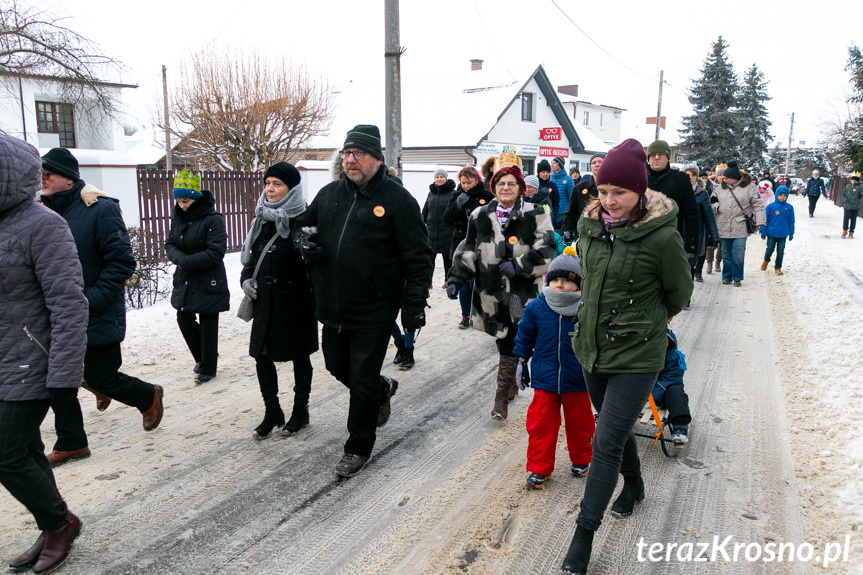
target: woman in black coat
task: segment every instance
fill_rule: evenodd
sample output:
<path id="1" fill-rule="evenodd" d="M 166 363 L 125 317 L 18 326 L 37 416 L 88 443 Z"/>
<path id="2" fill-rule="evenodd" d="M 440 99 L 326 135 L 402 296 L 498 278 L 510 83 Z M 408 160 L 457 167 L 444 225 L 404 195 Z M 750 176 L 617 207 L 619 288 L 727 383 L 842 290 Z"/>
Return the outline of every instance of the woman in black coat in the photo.
<path id="1" fill-rule="evenodd" d="M 280 426 L 282 435 L 292 435 L 309 424 L 308 406 L 313 372 L 310 357 L 318 348 L 318 332 L 311 287 L 304 262 L 294 248 L 290 237 L 295 218 L 305 211 L 306 205 L 298 169 L 286 162 L 278 162 L 265 172 L 265 190 L 258 202 L 253 222 L 243 247 L 241 281 L 244 293 L 255 300 L 249 354 L 255 358 L 257 375 L 265 407 L 265 418 L 253 432 L 255 439 L 267 438 L 275 426 Z M 287 423 L 278 399 L 278 378 L 275 362 L 293 361 L 294 385 L 293 413 Z M 275 235 L 279 236 L 265 252 L 266 246 Z M 261 264 L 255 277 L 254 272 L 259 260 Z"/>
<path id="2" fill-rule="evenodd" d="M 429 244 L 436 254 L 442 254 L 444 267 L 444 278 L 448 277 L 452 262 L 452 240 L 453 226 L 445 221 L 444 216 L 449 202 L 456 188 L 455 181 L 448 179 L 446 170 L 439 168 L 434 175 L 434 182 L 429 185 L 429 192 L 422 211 L 423 219 L 428 229 Z"/>
<path id="3" fill-rule="evenodd" d="M 215 377 L 217 371 L 218 349 L 218 324 L 220 312 L 229 310 L 229 292 L 223 259 L 226 253 L 227 237 L 223 216 L 214 209 L 215 202 L 210 190 L 199 191 L 200 183 L 193 183 L 187 173 L 188 179 L 178 175 L 173 192 L 177 202 L 174 207 L 170 231 L 165 246 L 169 260 L 176 265 L 173 281 L 171 304 L 177 311 L 177 323 L 196 363 L 194 369 L 197 374 L 195 381 L 200 384 L 208 381 Z"/>

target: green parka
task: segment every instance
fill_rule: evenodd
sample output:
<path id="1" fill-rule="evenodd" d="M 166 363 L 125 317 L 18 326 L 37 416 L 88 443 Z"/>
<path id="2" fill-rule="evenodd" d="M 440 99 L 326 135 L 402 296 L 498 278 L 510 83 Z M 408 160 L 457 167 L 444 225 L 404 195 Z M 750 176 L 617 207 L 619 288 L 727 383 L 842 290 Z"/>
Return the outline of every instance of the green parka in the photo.
<path id="1" fill-rule="evenodd" d="M 667 320 L 681 311 L 691 296 L 693 285 L 690 268 L 685 255 L 682 239 L 677 229 L 677 205 L 661 193 L 648 189 L 646 195 L 648 214 L 635 225 L 615 228 L 605 232 L 598 205 L 588 207 L 578 222 L 579 250 L 582 272 L 582 307 L 578 313 L 573 348 L 578 361 L 589 373 L 648 373 L 662 371 L 665 358 Z"/>

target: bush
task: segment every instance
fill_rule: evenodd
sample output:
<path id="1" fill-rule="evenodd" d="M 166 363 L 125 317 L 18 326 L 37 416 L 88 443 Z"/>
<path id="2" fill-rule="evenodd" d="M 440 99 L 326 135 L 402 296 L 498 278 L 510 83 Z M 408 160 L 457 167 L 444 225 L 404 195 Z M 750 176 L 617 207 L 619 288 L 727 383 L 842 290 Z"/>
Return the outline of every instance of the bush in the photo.
<path id="1" fill-rule="evenodd" d="M 164 252 L 160 249 L 152 249 L 156 246 L 161 247 L 161 242 L 154 232 L 135 226 L 128 229 L 132 250 L 138 266 L 126 283 L 125 298 L 127 308 L 134 309 L 140 309 L 151 306 L 160 300 L 169 298 L 172 290 L 172 273 L 173 265 L 160 257 Z"/>

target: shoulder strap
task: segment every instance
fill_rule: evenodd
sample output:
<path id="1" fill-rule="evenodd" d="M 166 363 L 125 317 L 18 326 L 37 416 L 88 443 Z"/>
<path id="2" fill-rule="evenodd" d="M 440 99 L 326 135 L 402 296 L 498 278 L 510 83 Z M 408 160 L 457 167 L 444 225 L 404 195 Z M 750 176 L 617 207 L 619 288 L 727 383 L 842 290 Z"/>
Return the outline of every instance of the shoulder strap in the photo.
<path id="1" fill-rule="evenodd" d="M 728 188 L 728 189 L 738 206 L 745 215 L 746 212 L 739 201 L 731 188 Z"/>
<path id="2" fill-rule="evenodd" d="M 256 279 L 256 277 L 263 260 L 269 249 L 274 242 L 279 236 L 279 233 L 276 231 L 268 242 L 265 246 L 258 260 L 253 274 L 252 279 Z"/>

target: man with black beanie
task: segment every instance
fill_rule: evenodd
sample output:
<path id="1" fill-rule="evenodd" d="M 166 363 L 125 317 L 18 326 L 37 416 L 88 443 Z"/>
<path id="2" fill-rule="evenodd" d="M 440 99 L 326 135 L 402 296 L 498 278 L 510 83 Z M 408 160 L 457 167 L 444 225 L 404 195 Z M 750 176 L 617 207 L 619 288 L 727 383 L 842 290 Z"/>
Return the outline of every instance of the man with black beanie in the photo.
<path id="1" fill-rule="evenodd" d="M 138 409 L 142 414 L 144 431 L 151 431 L 159 425 L 163 414 L 162 387 L 119 372 L 122 363 L 121 344 L 125 336 L 125 282 L 134 272 L 136 265 L 128 234 L 117 200 L 81 179 L 77 159 L 66 148 L 54 148 L 42 157 L 42 203 L 65 219 L 69 225 L 75 242 L 84 277 L 84 293 L 89 303 L 86 353 L 84 359 L 84 378 L 89 389 L 96 393 L 98 410 L 103 411 L 113 399 Z M 57 440 L 52 451 L 47 457 L 52 466 L 90 455 L 82 414 L 76 393 L 53 402 Z"/>
<path id="2" fill-rule="evenodd" d="M 369 460 L 376 440 L 376 428 L 385 425 L 390 415 L 390 399 L 397 390 L 398 382 L 380 374 L 393 324 L 400 311 L 404 330 L 413 332 L 424 326 L 428 292 L 434 266 L 434 254 L 428 243 L 428 234 L 417 201 L 389 174 L 383 158 L 379 129 L 372 125 L 358 125 L 348 132 L 341 154 L 346 177 L 322 187 L 307 210 L 296 219 L 294 242 L 309 266 L 315 296 L 317 319 L 323 324 L 322 349 L 327 369 L 351 391 L 347 427 L 350 434 L 334 473 L 340 477 L 352 477 L 361 471 Z"/>
<path id="3" fill-rule="evenodd" d="M 669 164 L 671 152 L 670 146 L 664 140 L 656 140 L 648 146 L 646 153 L 648 158 L 648 188 L 661 192 L 678 204 L 679 212 L 677 218 L 677 226 L 683 240 L 687 259 L 694 271 L 697 260 L 697 245 L 698 215 L 696 203 L 688 175 L 682 172 L 672 169 Z"/>

